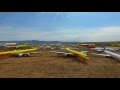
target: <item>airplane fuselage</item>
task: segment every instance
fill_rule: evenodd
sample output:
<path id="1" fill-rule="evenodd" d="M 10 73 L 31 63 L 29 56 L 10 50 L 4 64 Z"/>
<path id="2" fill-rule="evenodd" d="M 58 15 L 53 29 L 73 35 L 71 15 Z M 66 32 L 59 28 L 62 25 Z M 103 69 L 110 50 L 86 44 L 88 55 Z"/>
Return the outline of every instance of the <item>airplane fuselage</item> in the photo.
<path id="1" fill-rule="evenodd" d="M 72 50 L 68 48 L 66 48 L 65 51 L 69 53 L 72 53 L 73 55 L 78 57 L 83 60 L 89 60 L 89 57 L 85 54 L 84 53 L 73 50 Z"/>
<path id="2" fill-rule="evenodd" d="M 25 55 L 29 55 L 29 51 L 30 52 L 37 50 L 37 48 L 33 48 L 31 49 L 20 50 L 8 51 L 4 52 L 0 52 L 0 56 L 11 56 L 14 55 L 12 56 L 16 55 L 20 56 Z"/>
<path id="3" fill-rule="evenodd" d="M 116 53 L 110 52 L 112 51 L 104 50 L 105 53 L 118 60 L 120 60 L 120 55 Z"/>

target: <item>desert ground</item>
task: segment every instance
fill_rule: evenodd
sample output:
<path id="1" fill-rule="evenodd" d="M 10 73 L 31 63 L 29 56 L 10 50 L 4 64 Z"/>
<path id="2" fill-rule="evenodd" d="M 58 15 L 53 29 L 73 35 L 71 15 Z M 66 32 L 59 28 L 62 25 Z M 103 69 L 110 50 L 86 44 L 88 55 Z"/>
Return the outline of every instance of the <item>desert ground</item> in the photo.
<path id="1" fill-rule="evenodd" d="M 28 57 L 17 57 L 1 58 L 0 61 L 0 78 L 119 78 L 120 76 L 120 62 L 116 61 L 115 59 L 102 57 L 100 56 L 95 56 L 89 55 L 90 59 L 89 61 L 85 63 L 80 61 L 80 60 L 73 57 L 68 57 L 60 56 L 55 53 L 50 53 L 49 50 L 40 50 L 41 53 L 39 54 L 33 54 L 32 56 Z"/>

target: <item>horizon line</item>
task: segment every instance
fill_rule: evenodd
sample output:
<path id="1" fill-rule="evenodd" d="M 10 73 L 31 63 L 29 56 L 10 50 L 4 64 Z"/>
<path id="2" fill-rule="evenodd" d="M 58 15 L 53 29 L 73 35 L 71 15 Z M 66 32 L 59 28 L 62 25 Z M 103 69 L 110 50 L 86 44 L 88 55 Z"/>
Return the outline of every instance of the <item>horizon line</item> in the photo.
<path id="1" fill-rule="evenodd" d="M 4 41 L 0 41 L 1 42 L 10 42 L 19 41 L 17 42 L 22 41 L 37 41 L 50 42 L 120 42 L 120 41 L 62 41 L 52 40 L 54 41 L 50 40 L 2 40 Z"/>

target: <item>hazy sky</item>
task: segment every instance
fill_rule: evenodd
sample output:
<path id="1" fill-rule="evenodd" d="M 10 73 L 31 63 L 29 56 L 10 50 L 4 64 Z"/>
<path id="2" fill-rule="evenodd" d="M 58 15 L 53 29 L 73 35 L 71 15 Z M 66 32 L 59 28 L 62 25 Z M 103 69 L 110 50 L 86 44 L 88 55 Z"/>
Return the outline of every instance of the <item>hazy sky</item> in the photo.
<path id="1" fill-rule="evenodd" d="M 0 12 L 0 41 L 7 40 L 43 40 L 47 41 L 49 40 L 54 41 L 52 40 L 63 41 L 116 41 L 120 40 L 120 12 Z"/>

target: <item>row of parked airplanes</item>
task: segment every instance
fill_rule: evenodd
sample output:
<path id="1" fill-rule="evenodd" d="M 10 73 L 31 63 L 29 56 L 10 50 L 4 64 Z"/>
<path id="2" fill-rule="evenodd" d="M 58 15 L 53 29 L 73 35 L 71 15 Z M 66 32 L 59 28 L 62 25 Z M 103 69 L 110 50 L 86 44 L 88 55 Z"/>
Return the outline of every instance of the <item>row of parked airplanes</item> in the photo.
<path id="1" fill-rule="evenodd" d="M 87 50 L 81 51 L 80 51 L 73 49 L 68 48 L 64 48 L 64 51 L 63 52 L 59 51 L 49 51 L 52 53 L 57 53 L 59 55 L 70 56 L 74 56 L 80 59 L 80 60 L 85 62 L 89 60 L 90 59 L 88 54 L 102 56 L 107 57 L 111 57 L 115 59 L 120 60 L 120 55 L 114 52 L 115 51 L 119 50 L 119 48 L 101 47 L 102 48 L 98 47 L 100 48 L 96 47 L 87 47 Z M 40 49 L 41 48 L 32 48 L 30 49 L 17 50 L 9 51 L 0 52 L 0 55 L 1 57 L 6 56 L 30 56 L 31 54 L 42 53 L 40 52 L 34 52 L 36 51 Z M 103 52 L 106 54 L 91 53 L 89 52 L 92 50 L 94 50 L 98 52 Z M 18 46 L 11 46 L 14 47 L 24 47 L 27 45 L 20 45 Z M 10 45 L 9 47 L 11 47 Z"/>

